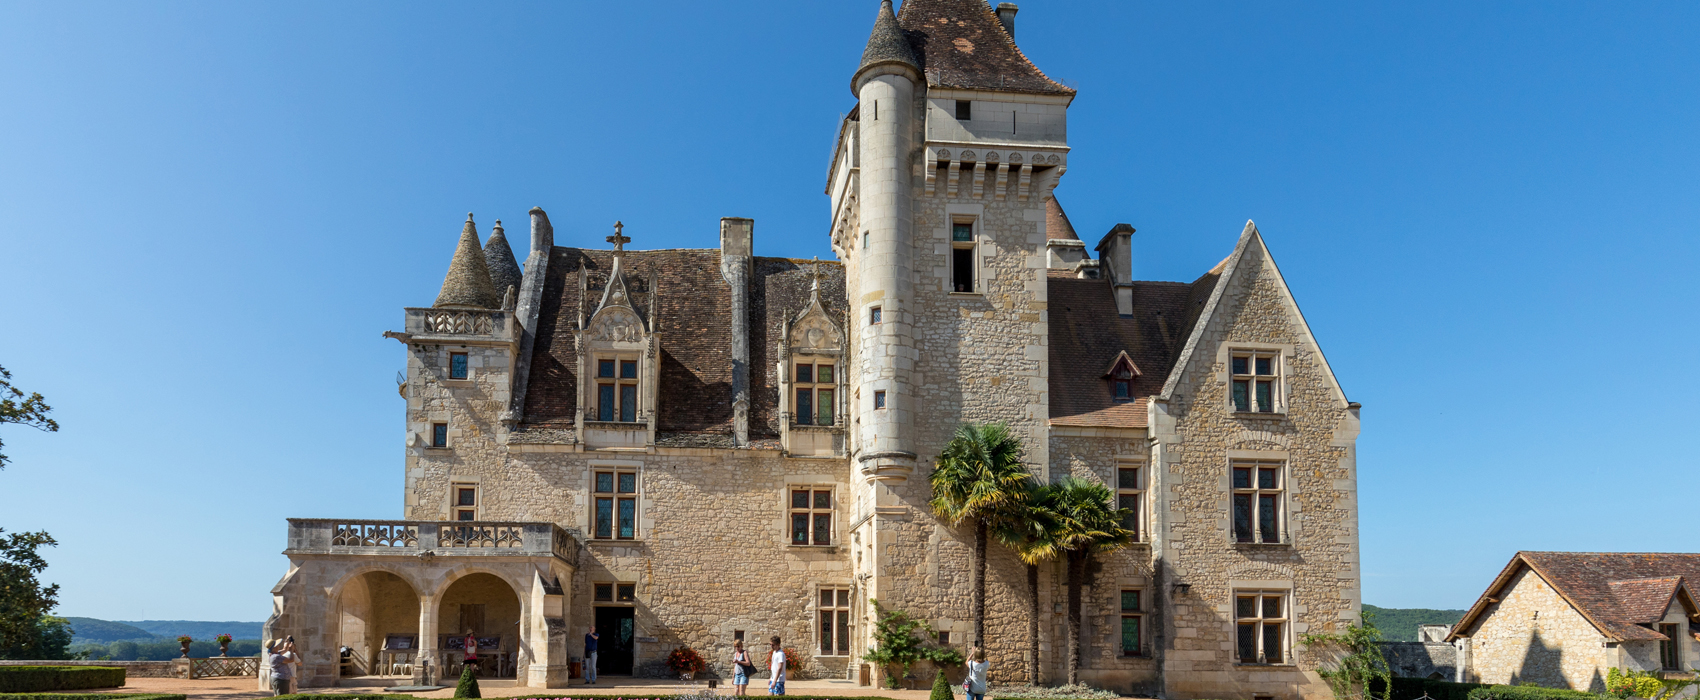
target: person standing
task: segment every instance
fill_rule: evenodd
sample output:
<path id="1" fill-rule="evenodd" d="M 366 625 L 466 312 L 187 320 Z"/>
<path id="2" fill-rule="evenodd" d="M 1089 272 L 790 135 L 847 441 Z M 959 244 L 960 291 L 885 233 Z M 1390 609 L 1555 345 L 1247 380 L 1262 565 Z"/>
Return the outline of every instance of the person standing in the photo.
<path id="1" fill-rule="evenodd" d="M 771 636 L 770 641 L 771 646 L 770 665 L 770 679 L 768 683 L 770 695 L 779 696 L 785 694 L 786 666 L 786 655 L 781 645 L 781 640 L 779 636 Z"/>
<path id="2" fill-rule="evenodd" d="M 299 661 L 290 650 L 288 643 L 281 640 L 273 640 L 267 647 L 266 661 L 270 669 L 270 685 L 274 696 L 290 694 L 291 684 L 294 674 L 292 665 Z"/>
<path id="3" fill-rule="evenodd" d="M 750 661 L 749 653 L 744 649 L 743 640 L 734 640 L 732 660 L 734 666 L 734 696 L 747 696 L 747 688 L 749 681 L 750 671 L 754 669 L 754 665 Z"/>
<path id="4" fill-rule="evenodd" d="M 597 684 L 598 645 L 599 637 L 593 624 L 585 636 L 584 643 L 586 664 L 585 675 L 587 684 Z"/>
<path id="5" fill-rule="evenodd" d="M 463 644 L 463 665 L 472 668 L 475 676 L 479 675 L 478 658 L 477 652 L 478 648 L 478 642 L 472 630 L 468 628 Z"/>
<path id="6" fill-rule="evenodd" d="M 984 696 L 987 691 L 987 675 L 990 663 L 986 660 L 985 650 L 973 645 L 968 652 L 969 660 L 966 665 L 968 672 L 965 687 L 967 700 L 984 700 Z"/>

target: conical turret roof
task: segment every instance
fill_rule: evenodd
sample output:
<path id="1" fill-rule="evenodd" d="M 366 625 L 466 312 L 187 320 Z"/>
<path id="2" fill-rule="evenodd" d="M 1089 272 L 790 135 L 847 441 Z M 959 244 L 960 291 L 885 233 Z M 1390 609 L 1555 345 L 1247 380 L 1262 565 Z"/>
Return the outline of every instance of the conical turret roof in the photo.
<path id="1" fill-rule="evenodd" d="M 459 307 L 496 308 L 501 300 L 496 296 L 485 257 L 480 245 L 471 213 L 469 213 L 442 288 L 433 307 Z"/>
<path id="2" fill-rule="evenodd" d="M 486 260 L 493 289 L 499 300 L 505 295 L 509 287 L 513 287 L 517 295 L 522 279 L 522 273 L 515 256 L 505 237 L 501 222 L 497 220 L 491 234 L 484 245 L 483 252 Z"/>
<path id="3" fill-rule="evenodd" d="M 899 64 L 908 66 L 919 73 L 919 64 L 907 38 L 898 22 L 891 0 L 882 0 L 874 26 L 857 72 L 859 74 L 870 67 L 881 64 Z"/>

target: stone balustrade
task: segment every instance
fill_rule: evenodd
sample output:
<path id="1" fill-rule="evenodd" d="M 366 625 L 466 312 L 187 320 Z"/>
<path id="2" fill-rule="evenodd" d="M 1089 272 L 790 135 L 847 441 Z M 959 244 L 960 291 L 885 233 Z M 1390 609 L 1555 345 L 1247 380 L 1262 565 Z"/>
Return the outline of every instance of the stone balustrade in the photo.
<path id="1" fill-rule="evenodd" d="M 500 310 L 418 308 L 405 308 L 405 332 L 413 336 L 466 336 L 499 340 L 510 340 L 516 337 L 513 312 Z"/>
<path id="2" fill-rule="evenodd" d="M 555 556 L 571 566 L 577 567 L 579 542 L 571 533 L 552 523 L 542 522 L 357 520 L 349 519 L 292 519 L 289 523 L 287 555 L 330 554 L 429 556 Z"/>

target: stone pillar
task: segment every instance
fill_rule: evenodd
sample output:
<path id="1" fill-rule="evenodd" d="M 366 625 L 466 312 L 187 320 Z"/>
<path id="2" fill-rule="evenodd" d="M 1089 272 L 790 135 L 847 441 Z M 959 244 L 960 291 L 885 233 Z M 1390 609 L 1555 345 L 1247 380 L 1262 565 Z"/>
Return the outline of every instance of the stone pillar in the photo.
<path id="1" fill-rule="evenodd" d="M 420 614 L 418 648 L 416 662 L 413 667 L 413 685 L 427 685 L 441 679 L 441 671 L 438 665 L 441 660 L 438 656 L 437 640 L 438 616 L 436 596 L 423 594 L 419 596 L 420 606 Z"/>

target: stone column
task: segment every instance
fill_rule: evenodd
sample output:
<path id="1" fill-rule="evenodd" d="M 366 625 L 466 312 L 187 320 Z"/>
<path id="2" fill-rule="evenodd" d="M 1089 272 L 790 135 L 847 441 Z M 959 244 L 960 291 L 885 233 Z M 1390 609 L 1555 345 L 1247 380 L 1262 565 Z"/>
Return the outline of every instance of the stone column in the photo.
<path id="1" fill-rule="evenodd" d="M 419 595 L 420 609 L 419 635 L 416 662 L 413 667 L 413 685 L 426 685 L 441 678 L 441 671 L 438 667 L 439 662 L 437 644 L 437 599 L 431 595 Z"/>

